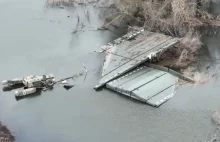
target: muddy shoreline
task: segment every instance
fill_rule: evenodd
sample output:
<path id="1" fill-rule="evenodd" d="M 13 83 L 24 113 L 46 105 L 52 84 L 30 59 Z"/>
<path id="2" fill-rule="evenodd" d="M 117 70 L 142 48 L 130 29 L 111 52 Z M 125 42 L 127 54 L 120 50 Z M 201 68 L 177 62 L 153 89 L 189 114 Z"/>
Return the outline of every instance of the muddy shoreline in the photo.
<path id="1" fill-rule="evenodd" d="M 15 140 L 13 135 L 11 133 L 6 126 L 4 126 L 0 121 L 0 142 L 14 142 L 14 140 Z"/>

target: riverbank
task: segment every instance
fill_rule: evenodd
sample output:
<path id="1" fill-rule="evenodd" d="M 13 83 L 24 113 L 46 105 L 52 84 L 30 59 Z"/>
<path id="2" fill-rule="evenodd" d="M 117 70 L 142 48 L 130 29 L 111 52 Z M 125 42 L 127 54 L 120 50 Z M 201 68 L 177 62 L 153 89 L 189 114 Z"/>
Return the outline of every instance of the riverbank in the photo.
<path id="1" fill-rule="evenodd" d="M 47 0 L 46 5 L 48 7 L 52 7 L 63 8 L 68 7 L 74 9 L 78 5 L 91 5 L 97 8 L 104 8 L 101 15 L 105 22 L 99 29 L 108 30 L 113 30 L 120 25 L 122 25 L 129 28 L 133 28 L 133 26 L 139 26 L 144 28 L 150 31 L 163 33 L 171 36 L 176 37 L 182 38 L 181 43 L 175 46 L 178 48 L 173 48 L 162 53 L 151 61 L 157 63 L 163 66 L 174 68 L 180 70 L 184 73 L 195 79 L 195 71 L 197 74 L 198 70 L 196 70 L 198 62 L 197 57 L 201 49 L 204 46 L 203 37 L 213 31 L 212 35 L 215 35 L 217 32 L 211 21 L 215 21 L 214 23 L 218 22 L 219 16 L 214 14 L 210 10 L 210 5 L 218 2 L 216 1 L 190 0 L 154 0 L 156 1 L 146 0 L 147 1 L 139 0 L 135 1 L 129 0 L 111 0 L 105 3 L 105 0 L 101 0 L 95 1 L 91 0 L 87 1 L 71 0 Z M 87 19 L 89 19 L 89 13 L 86 11 Z M 72 33 L 77 33 L 78 29 L 77 29 Z M 83 23 L 80 24 L 84 25 Z"/>
<path id="2" fill-rule="evenodd" d="M 178 37 L 182 39 L 179 44 L 176 45 L 176 47 L 165 51 L 152 60 L 152 62 L 164 66 L 173 68 L 179 70 L 199 83 L 203 83 L 208 81 L 214 77 L 207 76 L 202 72 L 198 70 L 198 66 L 199 62 L 198 57 L 201 53 L 201 52 L 205 47 L 204 37 L 212 32 L 211 34 L 213 37 L 217 35 L 219 30 L 217 24 L 210 21 L 218 22 L 219 16 L 211 12 L 211 5 L 219 2 L 211 0 L 206 1 L 200 0 L 153 0 L 155 1 L 147 0 L 146 1 L 140 0 L 135 1 L 129 0 L 118 0 L 115 4 L 116 10 L 117 8 L 119 12 L 117 14 L 112 16 L 112 21 L 119 21 L 117 18 L 120 16 L 120 21 L 127 20 L 135 21 L 147 30 L 155 32 L 163 33 L 174 37 Z"/>
<path id="3" fill-rule="evenodd" d="M 15 138 L 14 140 L 14 135 L 13 137 L 11 133 L 6 126 L 4 126 L 0 121 L 0 142 L 14 142 Z"/>

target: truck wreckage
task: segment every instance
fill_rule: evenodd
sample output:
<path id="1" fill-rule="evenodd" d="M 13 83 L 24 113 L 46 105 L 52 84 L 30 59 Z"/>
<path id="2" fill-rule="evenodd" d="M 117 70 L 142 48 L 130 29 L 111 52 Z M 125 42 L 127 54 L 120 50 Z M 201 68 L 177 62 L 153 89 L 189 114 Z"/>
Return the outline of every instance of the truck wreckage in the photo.
<path id="1" fill-rule="evenodd" d="M 180 73 L 169 68 L 156 65 L 149 63 L 151 59 L 161 53 L 170 48 L 175 48 L 175 45 L 179 43 L 180 39 L 169 36 L 162 34 L 147 31 L 143 30 L 133 30 L 127 34 L 102 47 L 100 53 L 106 54 L 105 60 L 103 66 L 101 78 L 99 82 L 95 87 L 96 90 L 104 86 L 109 89 L 119 93 L 138 100 L 146 103 L 154 107 L 158 107 L 174 96 L 177 81 L 180 79 L 191 82 L 195 82 L 189 78 L 184 76 Z"/>
<path id="2" fill-rule="evenodd" d="M 44 91 L 52 89 L 55 84 L 60 84 L 67 90 L 73 87 L 74 85 L 69 84 L 68 85 L 67 80 L 72 79 L 74 79 L 75 76 L 73 76 L 58 80 L 59 81 L 55 81 L 55 77 L 52 75 L 43 75 L 37 76 L 31 75 L 24 78 L 19 78 L 11 80 L 6 80 L 2 81 L 3 87 L 3 91 L 9 91 L 20 88 L 20 89 L 15 91 L 15 96 L 16 98 L 23 97 L 36 93 L 38 91 Z"/>

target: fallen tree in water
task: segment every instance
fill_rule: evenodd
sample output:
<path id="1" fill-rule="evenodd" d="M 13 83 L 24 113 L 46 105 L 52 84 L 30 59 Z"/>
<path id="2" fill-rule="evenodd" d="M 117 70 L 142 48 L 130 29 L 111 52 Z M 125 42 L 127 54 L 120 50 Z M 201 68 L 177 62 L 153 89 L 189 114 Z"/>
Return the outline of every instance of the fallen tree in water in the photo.
<path id="1" fill-rule="evenodd" d="M 15 138 L 14 140 L 14 136 L 12 136 L 10 131 L 3 125 L 0 123 L 0 142 L 14 142 Z"/>

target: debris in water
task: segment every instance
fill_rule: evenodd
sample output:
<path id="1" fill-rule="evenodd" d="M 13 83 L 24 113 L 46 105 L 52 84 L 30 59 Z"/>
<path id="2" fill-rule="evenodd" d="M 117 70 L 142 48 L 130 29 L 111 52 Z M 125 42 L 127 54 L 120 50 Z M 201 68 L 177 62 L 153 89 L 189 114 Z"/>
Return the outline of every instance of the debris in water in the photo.
<path id="1" fill-rule="evenodd" d="M 0 124 L 0 142 L 14 142 L 15 141 L 14 136 L 12 136 L 10 131 L 4 126 L 1 124 L 1 121 Z"/>
<path id="2" fill-rule="evenodd" d="M 219 109 L 215 111 L 214 112 L 212 115 L 212 120 L 216 125 L 220 126 L 220 110 Z"/>
<path id="3" fill-rule="evenodd" d="M 79 74 L 74 74 L 73 76 L 64 78 L 57 81 L 55 81 L 55 77 L 52 75 L 41 75 L 39 76 L 31 75 L 24 78 L 19 78 L 11 80 L 6 80 L 2 81 L 3 87 L 3 91 L 10 91 L 16 89 L 15 94 L 16 98 L 28 96 L 35 93 L 40 91 L 44 91 L 52 89 L 54 85 L 59 84 L 65 88 L 67 91 L 76 85 L 69 84 L 67 81 L 71 79 L 73 80 L 77 78 L 78 77 L 84 75 L 81 73 Z M 87 71 L 86 69 L 86 73 L 87 75 Z"/>
<path id="4" fill-rule="evenodd" d="M 71 89 L 71 88 L 75 86 L 73 85 L 66 84 L 65 86 L 64 84 L 64 88 L 67 90 Z"/>
<path id="5" fill-rule="evenodd" d="M 215 137 L 211 139 L 210 142 L 217 142 L 220 138 Z"/>
<path id="6" fill-rule="evenodd" d="M 84 63 L 83 62 L 83 66 L 86 74 L 85 73 L 84 82 L 86 79 L 88 70 L 87 69 Z"/>

